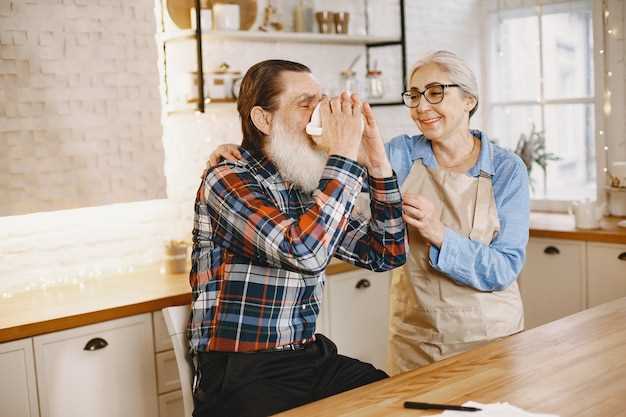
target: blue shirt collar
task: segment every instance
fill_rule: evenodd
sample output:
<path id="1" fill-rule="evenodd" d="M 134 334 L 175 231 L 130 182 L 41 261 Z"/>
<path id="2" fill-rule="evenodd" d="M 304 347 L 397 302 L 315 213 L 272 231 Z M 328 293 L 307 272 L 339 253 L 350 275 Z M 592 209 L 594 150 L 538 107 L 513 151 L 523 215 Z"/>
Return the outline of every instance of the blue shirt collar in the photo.
<path id="1" fill-rule="evenodd" d="M 468 172 L 469 175 L 474 176 L 479 176 L 481 171 L 482 171 L 491 176 L 494 176 L 493 151 L 493 145 L 487 135 L 479 130 L 471 130 L 471 133 L 481 141 L 481 151 L 477 162 Z M 423 135 L 419 135 L 413 143 L 412 156 L 413 161 L 421 159 L 424 165 L 428 167 L 434 168 L 438 166 L 436 159 L 433 152 L 430 140 L 426 139 Z"/>

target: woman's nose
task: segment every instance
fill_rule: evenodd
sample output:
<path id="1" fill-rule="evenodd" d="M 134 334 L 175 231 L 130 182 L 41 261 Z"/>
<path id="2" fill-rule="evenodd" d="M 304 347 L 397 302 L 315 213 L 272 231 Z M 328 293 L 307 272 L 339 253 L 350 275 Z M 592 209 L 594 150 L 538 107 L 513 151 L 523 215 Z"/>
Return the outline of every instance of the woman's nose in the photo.
<path id="1" fill-rule="evenodd" d="M 431 108 L 431 104 L 427 101 L 425 97 L 422 95 L 420 98 L 419 102 L 417 107 L 415 108 L 418 113 L 421 112 L 423 112 Z"/>

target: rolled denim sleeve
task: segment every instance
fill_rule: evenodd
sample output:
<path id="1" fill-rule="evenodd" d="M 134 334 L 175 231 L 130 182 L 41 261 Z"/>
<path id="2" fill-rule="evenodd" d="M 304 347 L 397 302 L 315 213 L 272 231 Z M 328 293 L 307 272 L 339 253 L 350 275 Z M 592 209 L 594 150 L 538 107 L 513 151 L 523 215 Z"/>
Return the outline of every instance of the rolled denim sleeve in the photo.
<path id="1" fill-rule="evenodd" d="M 492 242 L 488 245 L 472 240 L 449 228 L 445 227 L 443 243 L 440 249 L 431 245 L 429 255 L 430 264 L 436 269 L 449 276 L 459 283 L 483 291 L 496 291 L 505 289 L 513 283 L 521 271 L 524 263 L 529 230 L 529 196 L 527 171 L 520 159 L 510 154 L 507 160 L 503 162 L 492 179 L 497 212 L 500 223 L 500 231 Z"/>

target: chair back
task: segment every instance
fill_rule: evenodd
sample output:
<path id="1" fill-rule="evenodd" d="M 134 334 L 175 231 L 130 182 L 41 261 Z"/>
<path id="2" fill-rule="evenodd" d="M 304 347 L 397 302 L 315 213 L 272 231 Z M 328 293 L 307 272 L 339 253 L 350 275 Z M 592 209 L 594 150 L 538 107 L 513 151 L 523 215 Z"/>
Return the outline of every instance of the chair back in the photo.
<path id="1" fill-rule="evenodd" d="M 168 333 L 171 339 L 173 345 L 180 381 L 183 399 L 184 413 L 185 417 L 192 417 L 193 409 L 193 403 L 192 388 L 194 372 L 193 362 L 190 357 L 186 332 L 187 325 L 190 314 L 190 305 L 183 306 L 167 307 L 162 310 Z"/>

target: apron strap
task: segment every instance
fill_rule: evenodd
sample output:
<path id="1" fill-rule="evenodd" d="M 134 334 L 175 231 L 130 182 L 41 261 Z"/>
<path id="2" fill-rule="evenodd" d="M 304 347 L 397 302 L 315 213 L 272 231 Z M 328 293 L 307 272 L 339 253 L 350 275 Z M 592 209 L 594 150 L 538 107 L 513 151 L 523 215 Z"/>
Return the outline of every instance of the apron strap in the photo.
<path id="1" fill-rule="evenodd" d="M 485 229 L 488 225 L 485 221 L 488 217 L 490 204 L 492 196 L 491 195 L 492 190 L 491 181 L 491 177 L 488 173 L 481 171 L 478 179 L 476 201 L 472 225 L 472 229 L 469 236 L 470 240 L 480 240 L 480 236 L 484 236 Z"/>
<path id="2" fill-rule="evenodd" d="M 484 236 L 484 231 L 486 226 L 485 221 L 488 217 L 490 203 L 493 197 L 492 194 L 493 190 L 492 185 L 492 175 L 482 170 L 481 169 L 478 180 L 476 201 L 474 214 L 472 224 L 472 229 L 469 238 L 472 240 L 480 240 L 479 236 Z M 489 146 L 489 157 L 492 162 L 493 160 L 493 146 Z"/>

